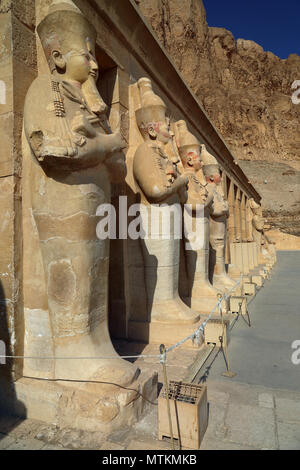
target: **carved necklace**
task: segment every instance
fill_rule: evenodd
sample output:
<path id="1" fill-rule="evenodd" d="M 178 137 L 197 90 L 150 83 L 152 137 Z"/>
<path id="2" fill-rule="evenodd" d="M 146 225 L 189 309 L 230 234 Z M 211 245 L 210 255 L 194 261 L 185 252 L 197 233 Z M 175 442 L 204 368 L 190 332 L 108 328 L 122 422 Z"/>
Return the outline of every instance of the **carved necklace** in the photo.
<path id="1" fill-rule="evenodd" d="M 65 110 L 63 98 L 62 98 L 59 86 L 59 82 L 52 79 L 51 80 L 51 87 L 53 98 L 53 99 L 55 114 L 58 117 L 65 117 Z"/>
<path id="2" fill-rule="evenodd" d="M 60 87 L 60 82 L 55 80 L 51 76 L 50 83 L 52 92 L 55 115 L 60 119 L 58 120 L 60 131 L 61 137 L 67 147 L 67 152 L 69 156 L 73 156 L 77 154 L 78 151 L 76 146 L 73 141 L 73 136 L 72 131 L 70 127 L 68 119 L 66 117 L 66 113 L 64 104 L 64 100 L 61 94 Z"/>

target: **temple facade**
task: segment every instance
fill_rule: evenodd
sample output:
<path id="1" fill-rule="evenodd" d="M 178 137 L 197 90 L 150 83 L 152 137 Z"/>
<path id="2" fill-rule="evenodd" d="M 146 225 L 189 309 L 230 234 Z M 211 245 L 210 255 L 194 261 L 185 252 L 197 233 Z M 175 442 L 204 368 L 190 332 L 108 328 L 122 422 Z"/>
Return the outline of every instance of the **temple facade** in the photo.
<path id="1" fill-rule="evenodd" d="M 50 422 L 57 416 L 62 423 L 80 428 L 110 430 L 139 419 L 145 411 L 140 395 L 156 398 L 157 375 L 140 370 L 116 354 L 111 338 L 171 344 L 194 331 L 209 314 L 220 295 L 228 294 L 221 307 L 228 317 L 246 296 L 255 294 L 276 261 L 275 245 L 266 238 L 259 195 L 239 166 L 222 138 L 141 15 L 133 0 L 29 0 L 25 2 L 8 0 L 0 4 L 0 28 L 3 46 L 0 52 L 1 74 L 0 126 L 2 144 L 0 150 L 0 205 L 2 217 L 0 235 L 0 338 L 9 357 L 0 367 L 0 406 L 19 414 Z M 111 208 L 116 221 L 116 235 L 102 239 L 97 231 L 104 203 Z M 202 215 L 200 246 L 186 243 L 182 229 L 189 219 L 195 224 L 197 204 Z M 160 217 L 174 220 L 178 211 L 182 217 L 179 233 L 165 234 Z M 137 233 L 152 227 L 147 237 L 131 237 L 129 228 L 134 226 Z M 123 387 L 122 392 L 115 390 L 114 382 Z M 182 216 L 186 203 L 191 209 Z"/>

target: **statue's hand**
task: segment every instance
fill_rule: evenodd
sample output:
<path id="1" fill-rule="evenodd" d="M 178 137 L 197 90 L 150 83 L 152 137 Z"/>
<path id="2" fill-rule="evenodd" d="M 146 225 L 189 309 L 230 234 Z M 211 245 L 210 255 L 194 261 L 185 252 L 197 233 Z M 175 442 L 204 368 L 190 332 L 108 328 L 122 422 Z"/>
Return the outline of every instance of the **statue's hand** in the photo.
<path id="1" fill-rule="evenodd" d="M 188 184 L 189 180 L 187 176 L 185 175 L 180 175 L 175 181 L 179 188 L 184 187 L 186 188 L 184 189 L 188 189 Z"/>
<path id="2" fill-rule="evenodd" d="M 71 126 L 73 132 L 76 133 L 80 134 L 86 137 L 90 137 L 90 138 L 94 137 L 98 134 L 97 133 L 93 126 L 83 114 L 79 112 L 77 112 L 74 117 L 72 121 Z"/>
<path id="3" fill-rule="evenodd" d="M 114 154 L 123 150 L 127 145 L 120 132 L 118 130 L 117 132 L 110 134 L 98 134 L 97 138 L 99 142 L 99 145 L 103 145 L 106 152 L 107 157 L 109 157 Z"/>
<path id="4" fill-rule="evenodd" d="M 114 133 L 115 139 L 115 144 L 118 148 L 118 150 L 122 150 L 127 147 L 127 144 L 122 135 L 120 131 L 118 131 Z"/>
<path id="5" fill-rule="evenodd" d="M 180 201 L 180 202 L 184 203 L 187 201 L 188 197 L 188 192 L 187 194 L 188 188 L 188 184 L 189 180 L 187 176 L 183 175 L 181 176 L 179 176 L 174 182 L 175 185 L 178 186 L 178 193 Z"/>

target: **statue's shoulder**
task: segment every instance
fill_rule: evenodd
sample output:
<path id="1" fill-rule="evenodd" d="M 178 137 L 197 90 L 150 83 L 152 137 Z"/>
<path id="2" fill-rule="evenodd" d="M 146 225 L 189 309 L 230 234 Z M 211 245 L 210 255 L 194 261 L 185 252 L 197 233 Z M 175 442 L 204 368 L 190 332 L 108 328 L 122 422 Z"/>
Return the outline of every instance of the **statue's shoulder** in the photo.
<path id="1" fill-rule="evenodd" d="M 39 75 L 31 84 L 27 92 L 25 102 L 25 107 L 24 112 L 30 112 L 30 110 L 36 111 L 38 109 L 43 111 L 46 106 L 50 103 L 51 99 L 51 76 L 44 74 L 46 75 Z"/>
<path id="2" fill-rule="evenodd" d="M 51 76 L 46 74 L 42 74 L 37 76 L 31 84 L 28 90 L 27 95 L 27 96 L 40 95 L 41 100 L 45 94 L 46 92 L 46 94 L 51 92 Z"/>
<path id="3" fill-rule="evenodd" d="M 150 143 L 143 142 L 138 146 L 134 155 L 134 167 L 136 168 L 141 165 L 145 167 L 151 166 L 153 163 L 151 158 L 151 154 L 152 155 L 156 153 L 155 147 L 150 145 L 148 144 Z"/>
<path id="4" fill-rule="evenodd" d="M 138 158 L 146 153 L 150 153 L 154 151 L 155 151 L 154 146 L 146 142 L 142 142 L 137 148 L 134 156 Z"/>

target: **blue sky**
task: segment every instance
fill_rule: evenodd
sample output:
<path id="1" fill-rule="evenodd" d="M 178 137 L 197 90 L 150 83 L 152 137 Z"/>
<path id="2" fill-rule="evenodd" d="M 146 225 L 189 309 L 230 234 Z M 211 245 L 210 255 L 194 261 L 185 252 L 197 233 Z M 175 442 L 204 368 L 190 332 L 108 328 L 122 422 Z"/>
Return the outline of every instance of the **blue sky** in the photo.
<path id="1" fill-rule="evenodd" d="M 253 40 L 262 46 L 266 51 L 270 51 L 281 58 L 286 59 L 292 53 L 300 54 L 300 0 L 234 0 L 203 0 L 206 9 L 208 26 L 214 26 L 223 27 L 231 31 L 236 39 L 240 38 Z"/>

